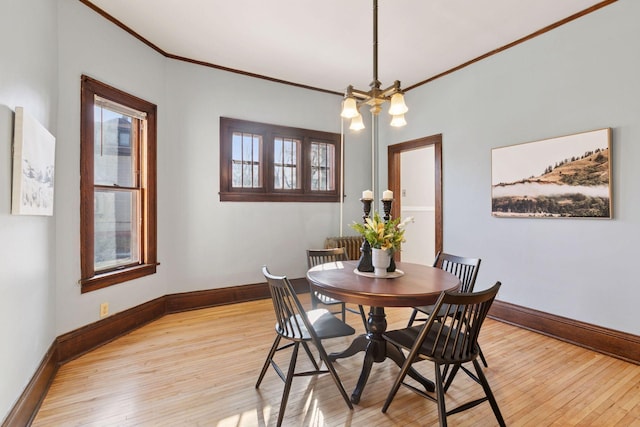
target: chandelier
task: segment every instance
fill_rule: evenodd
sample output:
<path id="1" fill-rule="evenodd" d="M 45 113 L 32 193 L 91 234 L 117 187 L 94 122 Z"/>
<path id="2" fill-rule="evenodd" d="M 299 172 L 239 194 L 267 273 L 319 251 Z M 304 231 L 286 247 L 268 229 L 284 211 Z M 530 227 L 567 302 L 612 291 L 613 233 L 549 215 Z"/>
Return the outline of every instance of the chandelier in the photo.
<path id="1" fill-rule="evenodd" d="M 364 91 L 356 89 L 351 85 L 348 86 L 343 101 L 341 115 L 344 118 L 351 119 L 350 130 L 360 130 L 365 128 L 361 115 L 359 111 L 359 107 L 364 104 L 370 106 L 370 112 L 376 116 L 382 111 L 382 106 L 385 102 L 390 101 L 389 113 L 392 117 L 391 126 L 398 127 L 406 125 L 406 121 L 403 115 L 409 110 L 404 101 L 403 91 L 400 86 L 400 81 L 396 80 L 393 85 L 385 89 L 381 89 L 381 84 L 378 78 L 378 0 L 373 0 L 373 80 L 370 84 L 370 91 Z"/>

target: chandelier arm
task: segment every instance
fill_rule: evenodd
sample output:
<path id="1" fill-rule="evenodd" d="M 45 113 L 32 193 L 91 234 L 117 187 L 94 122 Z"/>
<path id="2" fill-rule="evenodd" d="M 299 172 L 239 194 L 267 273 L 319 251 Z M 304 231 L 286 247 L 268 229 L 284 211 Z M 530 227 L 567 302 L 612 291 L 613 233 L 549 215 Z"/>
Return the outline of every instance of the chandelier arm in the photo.
<path id="1" fill-rule="evenodd" d="M 368 98 L 372 97 L 372 91 L 365 91 L 354 89 L 351 90 L 351 95 L 357 98 L 365 99 Z"/>
<path id="2" fill-rule="evenodd" d="M 398 88 L 399 81 L 395 81 L 394 85 L 387 87 L 389 88 L 375 90 L 375 89 L 368 91 L 364 91 L 352 88 L 347 95 L 362 99 L 375 98 L 383 98 L 387 100 L 396 93 L 402 93 L 402 90 Z"/>
<path id="3" fill-rule="evenodd" d="M 387 88 L 382 90 L 380 95 L 386 98 L 389 98 L 396 93 L 402 93 L 402 91 L 400 88 L 400 81 L 396 80 L 393 85 L 392 85 Z"/>

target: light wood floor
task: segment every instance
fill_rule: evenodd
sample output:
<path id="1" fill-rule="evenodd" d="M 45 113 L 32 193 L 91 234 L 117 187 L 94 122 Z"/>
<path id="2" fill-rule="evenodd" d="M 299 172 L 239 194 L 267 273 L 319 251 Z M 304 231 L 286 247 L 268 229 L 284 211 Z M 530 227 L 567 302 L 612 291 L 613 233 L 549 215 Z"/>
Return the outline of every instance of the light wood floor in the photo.
<path id="1" fill-rule="evenodd" d="M 273 370 L 269 370 L 259 390 L 253 387 L 274 337 L 271 300 L 264 300 L 168 315 L 61 367 L 34 422 L 33 426 L 195 426 L 234 427 L 275 425 L 283 384 Z M 484 324 L 480 342 L 490 366 L 485 371 L 507 424 L 513 426 L 640 426 L 640 367 L 489 319 Z M 285 426 L 408 426 L 437 424 L 436 405 L 402 387 L 385 415 L 379 411 L 399 367 L 389 360 L 374 366 L 360 403 L 351 412 L 342 400 L 329 376 L 295 378 L 285 416 Z M 449 426 L 497 426 L 488 402 L 475 408 L 449 417 Z M 467 398 L 482 395 L 481 388 L 460 373 L 448 393 L 449 408 Z M 335 364 L 349 395 L 357 380 L 362 361 L 362 353 Z M 408 317 L 408 309 L 387 309 L 389 329 L 402 326 Z M 328 352 L 344 349 L 351 339 L 325 340 Z M 423 362 L 417 366 L 426 376 L 433 378 L 432 364 Z M 357 316 L 349 313 L 348 322 L 361 332 L 363 328 Z M 299 363 L 303 369 L 307 358 L 301 353 Z"/>

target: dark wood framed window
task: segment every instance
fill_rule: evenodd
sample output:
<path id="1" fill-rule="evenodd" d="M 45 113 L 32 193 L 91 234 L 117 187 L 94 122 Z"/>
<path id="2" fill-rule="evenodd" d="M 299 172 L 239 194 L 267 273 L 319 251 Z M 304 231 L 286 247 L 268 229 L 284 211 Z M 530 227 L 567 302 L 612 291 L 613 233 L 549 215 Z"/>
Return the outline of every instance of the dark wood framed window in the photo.
<path id="1" fill-rule="evenodd" d="M 87 76 L 81 76 L 81 179 L 80 183 L 81 203 L 81 292 L 87 292 L 155 273 L 157 262 L 156 221 L 156 106 L 148 102 L 109 86 Z"/>
<path id="2" fill-rule="evenodd" d="M 220 201 L 324 202 L 338 202 L 340 183 L 340 135 L 335 133 L 282 126 L 221 117 L 220 122 Z"/>

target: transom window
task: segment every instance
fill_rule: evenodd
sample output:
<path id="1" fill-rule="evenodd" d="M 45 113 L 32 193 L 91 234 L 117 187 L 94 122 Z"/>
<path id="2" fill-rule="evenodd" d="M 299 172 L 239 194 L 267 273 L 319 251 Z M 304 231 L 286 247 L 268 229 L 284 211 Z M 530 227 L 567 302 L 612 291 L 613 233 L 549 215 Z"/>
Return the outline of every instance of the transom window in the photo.
<path id="1" fill-rule="evenodd" d="M 81 277 L 82 293 L 156 272 L 155 144 L 156 106 L 87 77 L 82 77 L 81 139 Z"/>
<path id="2" fill-rule="evenodd" d="M 220 118 L 220 201 L 310 201 L 339 202 L 339 162 L 337 157 L 340 150 L 340 141 L 339 134 L 226 118 Z"/>

